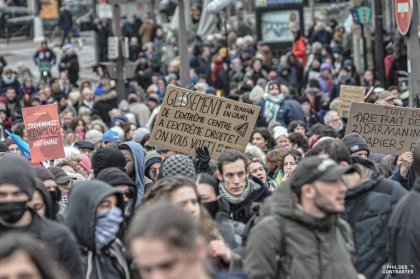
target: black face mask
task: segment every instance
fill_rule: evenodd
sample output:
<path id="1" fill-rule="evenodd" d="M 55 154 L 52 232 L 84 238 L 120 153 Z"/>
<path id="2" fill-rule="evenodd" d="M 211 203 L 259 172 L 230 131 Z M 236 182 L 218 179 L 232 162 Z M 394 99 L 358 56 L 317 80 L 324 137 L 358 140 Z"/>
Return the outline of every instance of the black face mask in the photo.
<path id="1" fill-rule="evenodd" d="M 6 222 L 12 224 L 18 222 L 26 211 L 27 209 L 27 201 L 13 201 L 9 202 L 0 202 L 0 218 L 4 220 Z"/>
<path id="2" fill-rule="evenodd" d="M 50 196 L 52 200 L 53 210 L 54 213 L 57 213 L 59 211 L 59 207 L 58 203 L 61 199 L 61 193 L 59 189 L 58 188 L 54 191 L 49 191 Z"/>
<path id="3" fill-rule="evenodd" d="M 218 200 L 216 200 L 212 202 L 206 202 L 201 204 L 207 209 L 207 210 L 214 220 L 216 214 L 219 210 L 219 205 Z"/>

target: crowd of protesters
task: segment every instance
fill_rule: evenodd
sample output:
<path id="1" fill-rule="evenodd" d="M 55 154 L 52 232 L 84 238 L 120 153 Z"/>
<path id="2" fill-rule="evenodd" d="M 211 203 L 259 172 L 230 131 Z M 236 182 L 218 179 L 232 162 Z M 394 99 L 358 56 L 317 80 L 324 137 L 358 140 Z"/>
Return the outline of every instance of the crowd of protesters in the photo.
<path id="1" fill-rule="evenodd" d="M 119 104 L 115 81 L 109 78 L 105 67 L 98 66 L 96 80 L 80 80 L 77 53 L 72 44 L 64 44 L 69 34 L 64 35 L 60 56 L 43 41 L 34 55 L 34 63 L 47 62 L 58 65 L 58 76 L 53 71 L 47 79 L 35 79 L 33 73 L 23 65 L 13 68 L 0 58 L 0 122 L 2 130 L 0 152 L 0 278 L 166 278 L 170 279 L 223 278 L 390 278 L 415 278 L 420 272 L 418 249 L 419 224 L 414 217 L 417 211 L 420 187 L 416 177 L 420 176 L 420 142 L 412 151 L 404 150 L 400 156 L 372 153 L 364 138 L 355 133 L 345 134 L 346 121 L 337 112 L 341 84 L 366 87 L 365 102 L 394 106 L 407 106 L 407 98 L 400 89 L 396 72 L 404 69 L 404 55 L 393 40 L 387 44 L 387 85 L 376 81 L 372 70 L 358 72 L 353 62 L 350 32 L 333 20 L 316 20 L 306 35 L 293 25 L 291 31 L 295 39 L 290 52 L 277 57 L 267 45 L 256 42 L 252 34 L 239 38 L 231 28 L 205 38 L 195 37 L 189 62 L 166 56 L 165 30 L 150 18 L 143 20 L 135 17 L 131 22 L 124 18 L 121 25 L 123 36 L 130 38 L 129 59 L 137 64 L 134 77 L 125 79 L 124 98 Z M 210 94 L 260 106 L 261 111 L 245 152 L 228 149 L 215 161 L 206 148 L 197 149 L 194 156 L 150 144 L 150 135 L 168 84 L 179 85 L 180 63 L 189 63 L 191 84 L 187 87 L 203 94 Z M 27 142 L 21 108 L 54 103 L 58 105 L 63 134 L 65 157 L 51 161 L 49 166 L 33 166 L 22 156 L 18 145 L 3 132 L 7 129 Z M 107 38 L 112 33 L 107 23 L 96 19 L 94 29 L 98 36 L 100 62 L 107 61 Z"/>

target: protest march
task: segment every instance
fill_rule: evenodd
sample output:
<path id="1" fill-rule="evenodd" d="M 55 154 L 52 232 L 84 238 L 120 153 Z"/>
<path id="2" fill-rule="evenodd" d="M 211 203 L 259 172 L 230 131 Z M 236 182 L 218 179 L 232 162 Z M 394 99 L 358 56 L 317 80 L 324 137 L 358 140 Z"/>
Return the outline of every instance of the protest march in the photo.
<path id="1" fill-rule="evenodd" d="M 99 13 L 93 12 L 88 31 L 82 30 L 83 18 L 75 16 L 74 4 L 67 0 L 46 9 L 40 0 L 41 16 L 55 7 L 61 45 L 46 37 L 36 43 L 19 39 L 33 47 L 29 60 L 15 64 L 10 62 L 15 51 L 9 42 L 0 48 L 0 279 L 270 279 L 363 279 L 420 278 L 420 223 L 416 216 L 420 209 L 420 110 L 402 72 L 417 75 L 407 64 L 407 36 L 401 34 L 402 25 L 395 26 L 395 33 L 384 34 L 381 44 L 371 37 L 374 48 L 383 50 L 382 69 L 370 63 L 369 43 L 358 38 L 355 31 L 335 15 L 314 16 L 308 27 L 298 20 L 310 21 L 303 4 L 254 1 L 191 0 L 191 23 L 200 29 L 189 29 L 187 60 L 181 53 L 182 34 L 151 13 L 143 17 L 122 15 L 103 17 L 115 3 L 99 1 Z M 367 20 L 373 0 L 348 10 L 353 23 L 375 36 Z M 257 20 L 251 29 L 241 29 L 229 21 L 229 14 L 235 17 L 245 10 L 255 11 Z M 82 53 L 89 47 L 95 50 L 97 62 L 88 71 Z M 412 1 L 395 0 L 398 16 L 413 8 Z M 5 1 L 5 7 L 18 6 L 21 1 Z M 168 1 L 178 7 L 173 17 L 179 17 L 179 1 Z M 214 26 L 205 24 L 204 18 L 215 20 Z M 204 36 L 203 26 L 214 31 Z M 114 49 L 113 38 L 123 47 Z M 135 65 L 129 71 L 119 65 Z M 140 0 L 136 6 L 149 7 Z M 155 1 L 163 10 L 164 1 Z M 220 13 L 217 5 L 226 5 Z M 0 26 L 3 7 L 0 3 Z"/>

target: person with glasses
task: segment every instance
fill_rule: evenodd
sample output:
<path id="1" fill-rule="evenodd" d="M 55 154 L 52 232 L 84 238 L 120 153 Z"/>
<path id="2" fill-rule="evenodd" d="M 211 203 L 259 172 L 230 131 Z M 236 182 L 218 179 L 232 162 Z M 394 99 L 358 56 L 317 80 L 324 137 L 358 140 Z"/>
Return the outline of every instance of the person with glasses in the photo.
<path id="1" fill-rule="evenodd" d="M 255 202 L 261 202 L 271 194 L 267 187 L 258 179 L 252 179 L 247 168 L 248 164 L 248 159 L 245 154 L 239 151 L 230 149 L 224 152 L 218 159 L 218 169 L 217 176 L 220 182 L 219 187 L 220 195 L 229 202 L 230 210 L 230 214 L 233 220 L 244 223 L 248 222 L 252 215 L 251 205 Z"/>

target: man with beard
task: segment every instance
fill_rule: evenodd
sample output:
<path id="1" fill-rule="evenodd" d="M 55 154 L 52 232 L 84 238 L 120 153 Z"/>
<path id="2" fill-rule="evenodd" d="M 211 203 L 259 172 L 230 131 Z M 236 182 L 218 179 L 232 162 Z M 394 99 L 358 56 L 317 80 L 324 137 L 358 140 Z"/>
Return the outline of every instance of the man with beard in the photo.
<path id="1" fill-rule="evenodd" d="M 335 110 L 331 110 L 327 112 L 324 117 L 324 124 L 331 127 L 336 131 L 339 136 L 340 139 L 343 138 L 345 131 L 345 127 L 344 123 L 340 117 L 339 116 L 338 112 Z"/>
<path id="2" fill-rule="evenodd" d="M 344 167 L 340 166 L 332 160 L 313 157 L 301 161 L 290 179 L 274 193 L 270 200 L 271 214 L 261 219 L 250 232 L 246 248 L 245 269 L 249 272 L 250 278 L 325 278 L 357 278 L 357 273 L 352 263 L 352 246 L 351 231 L 349 225 L 338 217 L 339 213 L 343 212 L 345 208 L 344 204 L 347 188 L 342 179 L 344 174 L 354 171 L 352 167 Z"/>
<path id="3" fill-rule="evenodd" d="M 47 247 L 50 254 L 53 258 L 57 259 L 58 263 L 68 272 L 70 278 L 83 278 L 82 264 L 76 243 L 69 230 L 62 225 L 45 218 L 41 218 L 34 210 L 28 207 L 28 203 L 32 200 L 36 185 L 35 178 L 35 172 L 27 160 L 20 156 L 9 154 L 4 154 L 0 166 L 0 235 L 16 233 L 27 233 L 32 235 L 41 241 Z"/>
<path id="4" fill-rule="evenodd" d="M 343 180 L 348 187 L 345 197 L 345 210 L 342 214 L 342 218 L 346 220 L 351 226 L 354 231 L 354 237 L 356 252 L 355 266 L 357 271 L 363 274 L 370 279 L 383 279 L 388 278 L 386 273 L 382 273 L 382 266 L 389 263 L 389 252 L 388 247 L 389 239 L 388 226 L 392 214 L 398 203 L 404 196 L 407 192 L 398 182 L 385 178 L 380 172 L 374 162 L 366 158 L 370 152 L 363 152 L 368 148 L 365 142 L 351 134 L 348 134 L 352 136 L 342 142 L 338 140 L 327 140 L 318 144 L 308 152 L 306 156 L 316 156 L 324 158 L 328 158 L 343 166 L 347 166 L 352 165 L 356 172 L 343 176 Z M 354 155 L 359 151 L 357 156 L 350 156 L 350 152 Z"/>

